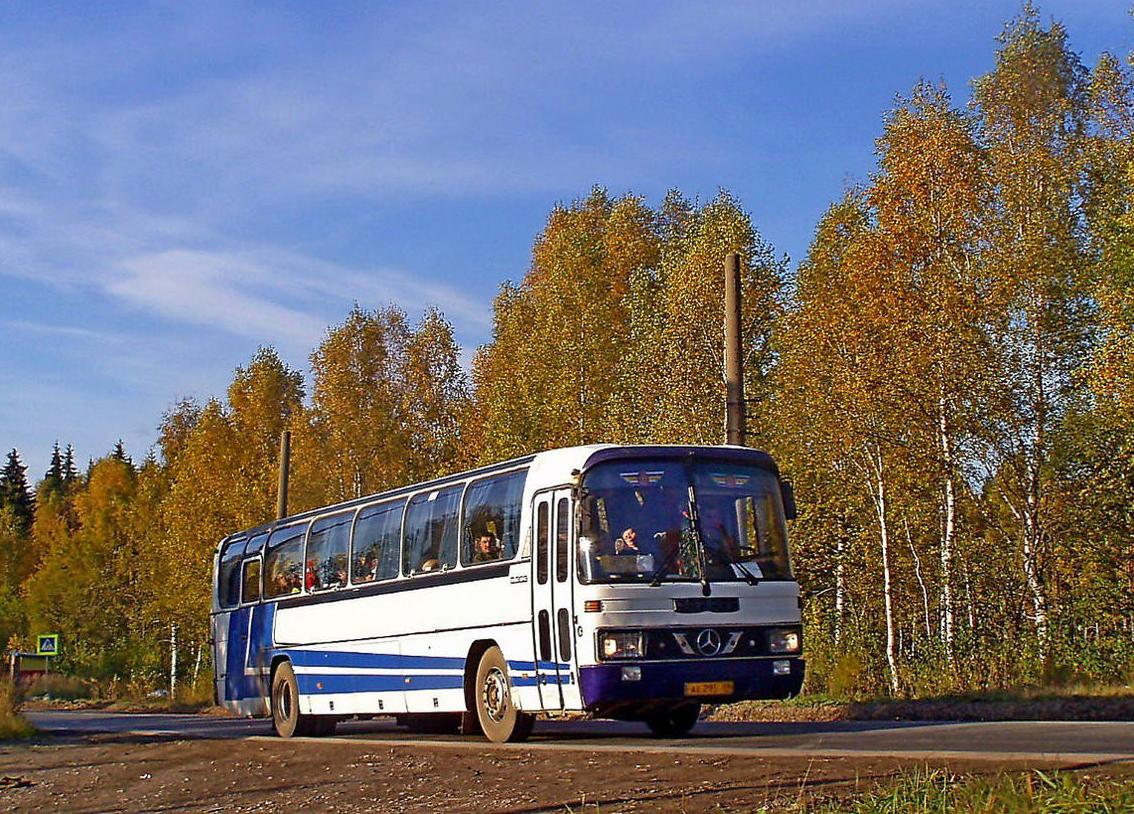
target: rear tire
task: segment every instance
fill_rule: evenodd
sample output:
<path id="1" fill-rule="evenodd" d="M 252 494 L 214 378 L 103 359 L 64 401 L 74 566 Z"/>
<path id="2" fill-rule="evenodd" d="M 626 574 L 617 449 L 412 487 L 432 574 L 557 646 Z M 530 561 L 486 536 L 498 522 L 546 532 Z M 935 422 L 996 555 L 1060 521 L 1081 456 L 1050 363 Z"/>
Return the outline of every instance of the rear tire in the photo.
<path id="1" fill-rule="evenodd" d="M 688 734 L 696 724 L 701 710 L 701 703 L 692 703 L 659 710 L 649 715 L 645 720 L 652 733 L 656 736 L 669 738 L 682 737 Z"/>
<path id="2" fill-rule="evenodd" d="M 476 712 L 481 728 L 488 740 L 498 743 L 523 741 L 530 735 L 534 724 L 534 716 L 517 710 L 512 702 L 507 664 L 500 649 L 494 646 L 485 651 L 479 663 L 476 678 Z"/>
<path id="3" fill-rule="evenodd" d="M 277 735 L 283 738 L 310 735 L 316 723 L 311 716 L 299 714 L 299 696 L 296 678 L 291 663 L 286 661 L 279 664 L 272 679 L 271 700 L 273 726 Z"/>

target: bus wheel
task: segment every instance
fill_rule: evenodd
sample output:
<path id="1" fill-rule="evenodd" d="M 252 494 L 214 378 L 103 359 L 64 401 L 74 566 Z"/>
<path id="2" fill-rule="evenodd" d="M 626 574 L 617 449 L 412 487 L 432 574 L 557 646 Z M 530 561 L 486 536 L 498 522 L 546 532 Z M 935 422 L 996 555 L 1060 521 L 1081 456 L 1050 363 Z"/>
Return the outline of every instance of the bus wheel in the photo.
<path id="1" fill-rule="evenodd" d="M 510 695 L 510 686 L 507 675 L 507 664 L 499 647 L 492 647 L 483 654 L 478 667 L 476 681 L 476 711 L 481 728 L 489 740 L 496 743 L 522 741 L 530 735 L 534 721 L 534 716 L 519 711 L 513 706 Z"/>
<path id="2" fill-rule="evenodd" d="M 314 723 L 309 716 L 299 714 L 299 696 L 296 678 L 290 663 L 285 661 L 278 666 L 273 678 L 271 695 L 273 726 L 279 737 L 287 738 L 311 734 Z"/>
<path id="3" fill-rule="evenodd" d="M 693 703 L 675 707 L 661 709 L 649 715 L 645 721 L 654 735 L 661 737 L 680 737 L 689 733 L 697 722 L 702 706 L 698 703 Z"/>

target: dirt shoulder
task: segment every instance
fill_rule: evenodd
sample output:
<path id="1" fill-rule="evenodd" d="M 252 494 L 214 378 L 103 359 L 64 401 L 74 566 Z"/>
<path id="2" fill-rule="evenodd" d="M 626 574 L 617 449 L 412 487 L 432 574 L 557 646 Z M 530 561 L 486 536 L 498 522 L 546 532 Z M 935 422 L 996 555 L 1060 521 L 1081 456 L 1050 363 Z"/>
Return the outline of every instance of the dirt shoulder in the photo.
<path id="1" fill-rule="evenodd" d="M 267 811 L 301 808 L 338 812 L 382 810 L 532 812 L 555 811 L 658 812 L 790 810 L 802 803 L 836 802 L 891 782 L 904 770 L 927 766 L 982 775 L 1022 765 L 866 758 L 771 758 L 628 753 L 506 750 L 471 741 L 467 749 L 377 746 L 364 741 L 196 740 L 150 739 L 127 736 L 99 736 L 80 739 L 0 744 L 0 809 L 15 811 Z M 1134 776 L 1134 765 L 1119 764 L 1080 770 Z"/>

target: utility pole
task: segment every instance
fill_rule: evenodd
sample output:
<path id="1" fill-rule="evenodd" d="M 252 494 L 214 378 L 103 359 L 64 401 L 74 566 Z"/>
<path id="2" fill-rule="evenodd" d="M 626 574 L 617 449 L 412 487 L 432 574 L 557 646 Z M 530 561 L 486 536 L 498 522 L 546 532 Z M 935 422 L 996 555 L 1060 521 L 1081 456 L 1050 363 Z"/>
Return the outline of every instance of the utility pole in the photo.
<path id="1" fill-rule="evenodd" d="M 741 446 L 745 445 L 745 427 L 746 421 L 743 382 L 743 350 L 741 324 L 742 301 L 741 286 L 741 260 L 738 252 L 730 252 L 725 259 L 725 296 L 724 300 L 725 332 L 724 362 L 726 385 L 726 404 L 725 439 L 727 444 Z"/>
<path id="2" fill-rule="evenodd" d="M 281 519 L 287 516 L 290 451 L 290 441 L 291 435 L 290 431 L 286 430 L 281 433 L 280 442 L 277 510 L 276 519 Z"/>

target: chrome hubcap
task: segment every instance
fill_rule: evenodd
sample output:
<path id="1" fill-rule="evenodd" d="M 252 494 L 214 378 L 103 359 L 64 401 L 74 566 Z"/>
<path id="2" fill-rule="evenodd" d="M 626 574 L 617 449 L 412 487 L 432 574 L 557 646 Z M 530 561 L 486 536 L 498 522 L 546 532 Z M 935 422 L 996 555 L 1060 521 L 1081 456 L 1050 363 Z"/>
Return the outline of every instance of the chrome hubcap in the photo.
<path id="1" fill-rule="evenodd" d="M 507 712 L 508 704 L 508 691 L 506 679 L 502 671 L 494 666 L 486 676 L 483 691 L 483 700 L 485 710 L 492 721 L 499 722 L 503 720 Z"/>

